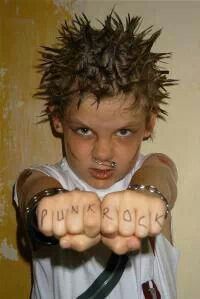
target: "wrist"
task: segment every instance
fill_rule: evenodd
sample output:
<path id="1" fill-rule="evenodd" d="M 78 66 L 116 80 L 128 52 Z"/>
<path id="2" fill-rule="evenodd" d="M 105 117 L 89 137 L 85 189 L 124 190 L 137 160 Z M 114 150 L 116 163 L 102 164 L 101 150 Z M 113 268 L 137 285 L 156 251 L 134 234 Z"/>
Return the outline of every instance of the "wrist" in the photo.
<path id="1" fill-rule="evenodd" d="M 170 211 L 170 207 L 168 201 L 165 197 L 155 186 L 151 185 L 135 184 L 130 184 L 128 188 L 130 190 L 132 190 L 142 192 L 146 192 L 150 194 L 150 195 L 154 195 L 161 199 L 164 203 L 166 208 L 165 215 L 165 217 L 166 219 Z"/>
<path id="2" fill-rule="evenodd" d="M 39 203 L 44 197 L 52 196 L 60 193 L 64 193 L 68 191 L 63 188 L 59 187 L 60 188 L 51 188 L 45 189 L 35 194 L 30 200 L 26 206 L 25 211 L 25 221 L 26 219 L 28 233 L 31 240 L 31 241 L 35 241 L 40 243 L 44 245 L 55 245 L 59 242 L 56 238 L 52 237 L 47 237 L 42 234 L 38 229 L 36 213 L 36 210 Z"/>
<path id="3" fill-rule="evenodd" d="M 148 166 L 144 166 L 138 170 L 137 170 L 132 179 L 130 184 L 134 184 L 151 185 L 155 186 L 164 196 L 167 200 L 171 208 L 173 207 L 176 200 L 177 194 L 177 185 L 175 180 L 169 168 L 164 166 L 156 167 L 151 166 L 147 165 Z"/>

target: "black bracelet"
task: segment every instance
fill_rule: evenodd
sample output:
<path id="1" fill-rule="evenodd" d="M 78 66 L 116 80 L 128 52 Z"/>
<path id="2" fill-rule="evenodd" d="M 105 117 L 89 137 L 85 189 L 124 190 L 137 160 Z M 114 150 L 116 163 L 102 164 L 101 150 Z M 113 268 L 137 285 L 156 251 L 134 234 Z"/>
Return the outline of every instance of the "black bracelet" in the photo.
<path id="1" fill-rule="evenodd" d="M 33 196 L 29 202 L 29 203 L 26 208 L 25 213 L 26 213 L 25 217 L 27 224 L 27 228 L 29 236 L 32 242 L 37 242 L 44 245 L 54 245 L 58 244 L 58 240 L 54 237 L 47 237 L 42 234 L 38 229 L 36 213 L 36 209 L 38 204 L 42 198 L 55 195 L 61 193 L 69 192 L 66 189 L 62 188 L 49 188 L 44 190 L 43 190 Z"/>
<path id="2" fill-rule="evenodd" d="M 166 207 L 165 217 L 166 219 L 168 215 L 170 211 L 170 209 L 169 204 L 167 200 L 164 196 L 155 186 L 151 185 L 134 184 L 133 185 L 129 185 L 128 189 L 130 190 L 139 191 L 147 191 L 153 194 L 155 194 L 165 203 Z"/>

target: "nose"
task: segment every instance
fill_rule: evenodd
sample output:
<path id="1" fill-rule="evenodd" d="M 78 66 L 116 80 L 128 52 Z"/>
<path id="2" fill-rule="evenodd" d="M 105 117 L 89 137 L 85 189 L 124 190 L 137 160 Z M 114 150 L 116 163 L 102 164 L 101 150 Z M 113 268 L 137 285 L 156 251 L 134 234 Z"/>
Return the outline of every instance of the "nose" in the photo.
<path id="1" fill-rule="evenodd" d="M 113 158 L 113 143 L 111 138 L 98 138 L 95 142 L 94 147 L 93 145 L 92 157 L 100 161 L 105 161 L 112 160 Z"/>

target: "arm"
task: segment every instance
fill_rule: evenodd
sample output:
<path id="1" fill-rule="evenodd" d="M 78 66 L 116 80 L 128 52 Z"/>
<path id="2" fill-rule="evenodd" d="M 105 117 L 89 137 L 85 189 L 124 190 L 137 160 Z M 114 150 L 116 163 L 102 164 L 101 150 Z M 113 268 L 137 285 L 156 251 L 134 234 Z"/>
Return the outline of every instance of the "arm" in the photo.
<path id="1" fill-rule="evenodd" d="M 154 153 L 147 158 L 144 162 L 141 168 L 137 171 L 132 179 L 131 183 L 134 184 L 153 185 L 164 195 L 167 200 L 169 204 L 170 209 L 172 209 L 175 203 L 177 196 L 177 185 L 178 175 L 176 167 L 173 161 L 167 156 L 163 154 L 159 153 Z M 171 225 L 171 213 L 169 213 L 167 218 L 162 229 L 163 234 L 172 244 Z"/>
<path id="2" fill-rule="evenodd" d="M 74 249 L 78 251 L 83 251 L 97 244 L 100 240 L 100 201 L 95 193 L 75 190 L 64 193 L 57 194 L 50 196 L 45 196 L 37 203 L 36 214 L 38 226 L 38 230 L 46 237 L 54 237 L 58 239 L 61 247 Z M 45 189 L 62 187 L 58 181 L 53 178 L 46 175 L 39 171 L 35 171 L 25 170 L 20 176 L 17 183 L 17 191 L 19 202 L 19 210 L 25 226 L 26 228 L 26 209 L 29 205 L 32 197 L 39 192 Z"/>
<path id="3" fill-rule="evenodd" d="M 167 156 L 163 154 L 159 153 L 154 153 L 149 156 L 144 162 L 142 166 L 134 175 L 130 183 L 133 184 L 154 185 L 165 197 L 168 201 L 170 208 L 173 207 L 176 200 L 177 194 L 177 182 L 178 176 L 176 167 L 173 161 Z"/>
<path id="4" fill-rule="evenodd" d="M 27 169 L 25 169 L 20 175 L 17 184 L 17 192 L 19 203 L 19 208 L 22 219 L 24 220 L 25 210 L 29 203 L 32 197 L 39 192 L 45 189 L 50 188 L 55 188 L 62 187 L 58 181 L 51 177 L 46 175 L 43 173 L 39 171 Z"/>
<path id="5" fill-rule="evenodd" d="M 175 201 L 177 192 L 176 188 L 177 174 L 176 168 L 173 162 L 166 156 L 162 154 L 154 154 L 145 160 L 142 166 L 135 174 L 131 182 L 133 184 L 155 185 L 160 190 L 167 199 L 171 206 L 173 206 Z M 33 195 L 46 188 L 61 187 L 59 183 L 54 179 L 40 172 L 36 171 L 31 172 L 24 171 L 19 179 L 17 188 L 18 190 L 19 204 L 22 217 L 24 217 L 25 209 L 30 199 Z M 120 197 L 118 201 L 120 202 L 121 195 L 124 203 L 126 199 L 128 203 L 138 201 L 139 205 L 148 205 L 151 201 L 151 210 L 154 211 L 154 206 L 157 205 L 159 212 L 165 208 L 163 202 L 159 199 L 153 196 L 149 196 L 149 194 L 139 194 L 139 192 L 131 191 L 125 191 L 118 194 L 112 194 L 108 195 L 108 199 L 105 200 L 102 205 L 102 211 L 108 211 L 107 204 L 111 199 L 111 207 L 114 200 L 115 205 L 117 201 L 115 196 Z M 108 234 L 108 242 L 103 242 L 114 251 L 118 253 L 127 252 L 125 241 L 122 249 L 123 240 L 122 240 L 124 232 L 127 239 L 130 239 L 129 233 L 122 228 L 121 232 L 121 236 L 116 237 L 116 243 L 117 245 L 113 247 L 114 241 L 109 235 L 116 231 L 117 223 L 113 229 L 113 224 L 107 223 L 106 220 L 109 220 L 108 214 L 103 212 L 102 227 L 103 233 L 107 235 Z M 132 239 L 130 246 L 131 249 L 136 249 L 140 247 L 140 243 L 139 239 L 146 236 L 145 232 L 140 230 L 142 229 L 141 223 L 138 227 L 138 232 L 134 233 L 134 240 Z M 167 220 L 162 225 L 162 232 L 171 242 L 171 217 L 169 213 Z M 160 226 L 157 230 L 156 234 L 160 232 Z M 74 249 L 79 247 L 76 242 Z M 83 195 L 87 197 L 87 194 L 81 194 Z M 115 250 L 117 246 L 120 249 Z M 92 224 L 90 222 L 90 229 Z M 122 226 L 124 227 L 123 221 Z"/>

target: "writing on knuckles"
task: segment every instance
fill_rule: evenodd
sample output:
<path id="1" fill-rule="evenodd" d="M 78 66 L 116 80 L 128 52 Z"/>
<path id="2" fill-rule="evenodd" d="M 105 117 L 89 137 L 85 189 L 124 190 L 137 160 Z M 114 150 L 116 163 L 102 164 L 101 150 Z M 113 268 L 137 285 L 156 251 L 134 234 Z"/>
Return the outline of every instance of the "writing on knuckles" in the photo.
<path id="1" fill-rule="evenodd" d="M 144 238 L 150 235 L 157 235 L 162 229 L 165 219 L 166 208 L 164 203 L 158 197 L 128 190 L 123 192 L 109 193 L 101 202 L 97 195 L 91 192 L 84 192 L 76 190 L 68 193 L 55 195 L 47 198 L 43 198 L 39 204 L 37 213 L 38 219 L 38 224 L 41 232 L 48 236 L 54 236 L 60 239 L 67 234 L 77 236 L 82 234 L 90 238 L 96 238 L 100 234 L 104 237 L 108 238 L 113 241 L 116 236 L 127 238 L 134 236 L 138 238 Z M 114 248 L 119 245 L 113 243 Z M 87 241 L 89 245 L 91 241 Z M 121 250 L 118 247 L 117 251 Z"/>
<path id="2" fill-rule="evenodd" d="M 100 201 L 95 193 L 89 192 L 83 192 L 75 190 L 69 193 L 61 194 L 56 195 L 42 199 L 38 206 L 38 210 L 37 214 L 38 218 L 38 224 L 40 229 L 44 234 L 48 236 L 53 235 L 57 237 L 60 237 L 67 233 L 72 234 L 77 234 L 84 233 L 89 236 L 93 237 L 99 234 L 100 230 Z"/>
<path id="3" fill-rule="evenodd" d="M 107 196 L 103 202 L 102 207 L 102 223 L 101 227 L 104 234 L 112 234 L 117 231 L 121 236 L 128 237 L 134 235 L 140 238 L 143 238 L 149 235 L 153 235 L 158 234 L 161 230 L 164 223 L 165 218 L 166 208 L 164 202 L 158 197 L 128 190 L 124 192 L 119 192 L 111 196 Z"/>

